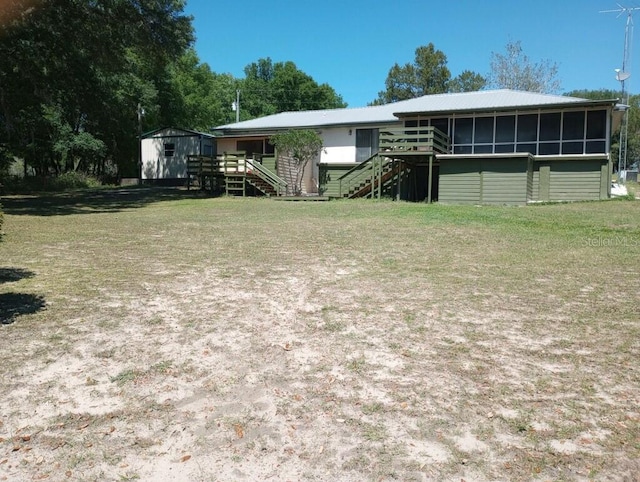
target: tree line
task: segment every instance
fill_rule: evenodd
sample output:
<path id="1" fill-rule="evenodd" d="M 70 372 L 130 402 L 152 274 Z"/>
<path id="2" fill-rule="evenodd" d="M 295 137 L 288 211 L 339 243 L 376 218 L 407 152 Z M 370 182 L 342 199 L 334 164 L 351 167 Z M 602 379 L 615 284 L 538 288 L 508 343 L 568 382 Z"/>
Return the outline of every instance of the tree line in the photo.
<path id="1" fill-rule="evenodd" d="M 199 59 L 193 47 L 194 37 L 192 18 L 184 14 L 185 0 L 8 0 L 0 13 L 0 185 L 14 159 L 20 159 L 24 175 L 53 176 L 68 172 L 82 172 L 104 179 L 135 176 L 139 133 L 160 127 L 175 126 L 207 132 L 214 126 L 234 122 L 237 115 L 230 108 L 240 92 L 240 121 L 280 112 L 347 107 L 343 99 L 329 84 L 320 84 L 291 62 L 275 62 L 268 58 L 261 58 L 245 67 L 243 79 L 227 73 L 217 73 Z M 383 104 L 428 94 L 471 91 L 494 87 L 556 93 L 560 88 L 557 64 L 549 61 L 533 62 L 525 55 L 519 42 L 510 42 L 504 53 L 492 53 L 490 71 L 486 76 L 467 70 L 452 78 L 445 55 L 431 43 L 416 49 L 414 61 L 403 65 L 395 64 L 389 70 L 384 89 L 370 104 Z M 637 124 L 630 121 L 630 144 L 640 144 L 635 138 Z"/>
<path id="2" fill-rule="evenodd" d="M 213 72 L 207 64 L 201 62 L 193 48 L 194 34 L 191 18 L 184 13 L 185 2 L 181 0 L 11 0 L 3 3 L 0 28 L 0 176 L 15 158 L 23 160 L 24 174 L 50 176 L 72 171 L 86 172 L 100 178 L 135 176 L 139 132 L 167 126 L 184 127 L 207 132 L 214 126 L 235 121 L 231 106 L 239 89 L 242 96 L 241 120 L 282 111 L 344 107 L 346 102 L 328 85 L 317 83 L 292 62 L 273 62 L 269 57 L 248 65 L 243 79 Z"/>

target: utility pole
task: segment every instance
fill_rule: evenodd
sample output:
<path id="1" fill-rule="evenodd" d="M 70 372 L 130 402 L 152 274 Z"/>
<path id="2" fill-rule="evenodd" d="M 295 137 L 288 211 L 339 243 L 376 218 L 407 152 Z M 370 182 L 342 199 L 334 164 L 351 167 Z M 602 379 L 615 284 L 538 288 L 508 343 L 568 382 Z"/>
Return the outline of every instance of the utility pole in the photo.
<path id="1" fill-rule="evenodd" d="M 236 114 L 236 118 L 235 122 L 238 123 L 240 118 L 240 91 L 239 88 L 236 92 L 236 100 L 233 104 L 232 107 Z"/>
<path id="2" fill-rule="evenodd" d="M 138 184 L 142 184 L 142 147 L 141 143 L 142 131 L 142 118 L 144 114 L 144 110 L 142 107 L 140 102 L 138 102 L 137 107 L 138 132 L 138 158 L 137 162 L 138 166 Z"/>

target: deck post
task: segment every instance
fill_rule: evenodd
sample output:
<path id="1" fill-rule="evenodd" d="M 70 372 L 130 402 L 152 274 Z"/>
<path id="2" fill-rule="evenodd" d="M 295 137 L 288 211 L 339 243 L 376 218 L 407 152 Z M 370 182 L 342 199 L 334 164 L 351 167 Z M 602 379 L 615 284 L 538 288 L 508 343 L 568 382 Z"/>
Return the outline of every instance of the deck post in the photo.
<path id="1" fill-rule="evenodd" d="M 400 159 L 401 160 L 397 160 L 398 164 L 398 169 L 397 190 L 397 200 L 400 201 L 401 199 L 401 194 L 402 174 L 402 168 L 403 170 L 402 160 Z"/>
<path id="2" fill-rule="evenodd" d="M 377 156 L 376 161 L 378 164 L 378 200 L 382 199 L 382 158 L 378 157 Z"/>
<path id="3" fill-rule="evenodd" d="M 427 202 L 430 203 L 432 202 L 432 185 L 433 163 L 433 155 L 429 156 L 428 177 L 428 193 Z"/>

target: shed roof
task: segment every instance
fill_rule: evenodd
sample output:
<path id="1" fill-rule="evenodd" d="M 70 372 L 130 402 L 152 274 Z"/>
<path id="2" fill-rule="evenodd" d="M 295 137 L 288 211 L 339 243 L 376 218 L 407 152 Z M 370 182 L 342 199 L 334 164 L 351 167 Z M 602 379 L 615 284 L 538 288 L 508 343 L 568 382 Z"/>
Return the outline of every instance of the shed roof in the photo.
<path id="1" fill-rule="evenodd" d="M 185 137 L 202 136 L 208 138 L 215 137 L 210 133 L 205 133 L 193 130 L 180 128 L 167 127 L 163 127 L 141 134 L 143 139 L 154 137 Z"/>
<path id="2" fill-rule="evenodd" d="M 230 134 L 234 131 L 271 130 L 294 128 L 304 128 L 368 124 L 377 124 L 397 122 L 399 118 L 410 115 L 423 114 L 429 115 L 489 111 L 520 110 L 548 107 L 567 107 L 585 105 L 604 105 L 613 106 L 617 100 L 606 100 L 596 101 L 580 98 L 502 89 L 460 93 L 452 93 L 429 95 L 379 106 L 306 111 L 281 113 L 241 122 L 223 125 L 216 128 Z"/>

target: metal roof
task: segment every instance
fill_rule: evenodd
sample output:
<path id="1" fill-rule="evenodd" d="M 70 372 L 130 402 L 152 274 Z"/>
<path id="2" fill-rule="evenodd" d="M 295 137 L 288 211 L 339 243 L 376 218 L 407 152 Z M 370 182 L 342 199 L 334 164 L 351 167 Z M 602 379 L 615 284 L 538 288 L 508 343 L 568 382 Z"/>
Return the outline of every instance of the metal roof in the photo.
<path id="1" fill-rule="evenodd" d="M 271 130 L 294 128 L 320 127 L 363 124 L 376 124 L 397 122 L 399 118 L 409 115 L 422 114 L 429 115 L 489 111 L 522 110 L 547 107 L 567 107 L 583 105 L 614 105 L 616 100 L 595 101 L 581 98 L 502 89 L 460 93 L 452 93 L 429 95 L 379 106 L 293 112 L 285 112 L 246 121 L 220 126 L 213 130 L 222 130 L 228 135 L 234 131 Z"/>
<path id="2" fill-rule="evenodd" d="M 207 138 L 211 138 L 214 136 L 210 133 L 206 133 L 188 129 L 168 127 L 161 128 L 155 129 L 142 134 L 140 138 L 145 139 L 151 137 L 153 137 L 157 134 L 163 131 L 178 131 L 184 133 L 184 137 L 201 136 Z M 167 137 L 175 137 L 178 135 L 169 133 L 168 132 Z"/>

